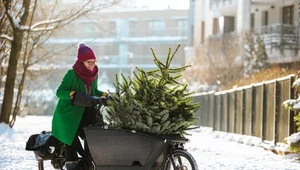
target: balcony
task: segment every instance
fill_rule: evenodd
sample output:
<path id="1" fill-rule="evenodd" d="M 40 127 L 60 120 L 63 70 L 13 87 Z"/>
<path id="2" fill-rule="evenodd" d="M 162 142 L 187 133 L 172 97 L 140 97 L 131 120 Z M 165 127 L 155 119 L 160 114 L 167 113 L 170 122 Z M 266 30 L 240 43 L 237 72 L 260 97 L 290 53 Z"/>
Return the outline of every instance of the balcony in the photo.
<path id="1" fill-rule="evenodd" d="M 210 0 L 210 9 L 213 10 L 220 10 L 224 8 L 233 7 L 231 6 L 236 5 L 236 0 Z"/>
<path id="2" fill-rule="evenodd" d="M 262 27 L 260 30 L 256 30 L 263 36 L 266 47 L 267 48 L 278 48 L 282 50 L 283 49 L 299 49 L 299 28 L 298 26 L 290 25 L 277 24 L 275 25 L 271 25 Z"/>

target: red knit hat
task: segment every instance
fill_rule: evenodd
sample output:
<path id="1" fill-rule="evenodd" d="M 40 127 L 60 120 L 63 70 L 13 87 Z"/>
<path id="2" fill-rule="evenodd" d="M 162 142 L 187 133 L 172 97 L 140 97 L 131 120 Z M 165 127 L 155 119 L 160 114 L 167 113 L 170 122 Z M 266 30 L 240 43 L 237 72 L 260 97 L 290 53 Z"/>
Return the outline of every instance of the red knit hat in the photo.
<path id="1" fill-rule="evenodd" d="M 78 44 L 78 49 L 77 60 L 81 62 L 91 59 L 95 59 L 96 61 L 96 57 L 95 54 L 91 48 L 86 45 L 86 44 L 81 42 L 81 43 Z"/>

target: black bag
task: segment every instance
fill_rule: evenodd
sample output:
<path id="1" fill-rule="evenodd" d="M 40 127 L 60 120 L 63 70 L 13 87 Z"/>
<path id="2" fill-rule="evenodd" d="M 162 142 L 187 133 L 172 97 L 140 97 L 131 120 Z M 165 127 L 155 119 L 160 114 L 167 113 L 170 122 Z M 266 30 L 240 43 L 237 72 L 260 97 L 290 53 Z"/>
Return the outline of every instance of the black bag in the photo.
<path id="1" fill-rule="evenodd" d="M 60 154 L 63 154 L 61 153 L 62 149 L 62 143 L 52 136 L 50 131 L 49 132 L 44 131 L 39 134 L 37 134 L 31 135 L 26 143 L 26 145 L 25 150 L 32 151 L 33 151 L 38 155 L 35 155 L 40 157 L 44 160 L 50 160 L 56 157 Z"/>

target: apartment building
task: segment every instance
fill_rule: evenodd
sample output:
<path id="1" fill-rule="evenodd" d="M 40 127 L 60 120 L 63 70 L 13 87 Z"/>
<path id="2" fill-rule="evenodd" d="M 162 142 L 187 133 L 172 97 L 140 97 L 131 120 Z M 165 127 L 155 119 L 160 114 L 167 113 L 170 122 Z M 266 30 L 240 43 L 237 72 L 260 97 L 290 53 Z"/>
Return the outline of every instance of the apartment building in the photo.
<path id="1" fill-rule="evenodd" d="M 206 41 L 212 39 L 220 39 L 225 35 L 243 35 L 247 32 L 254 31 L 258 33 L 263 39 L 269 60 L 269 62 L 275 64 L 296 62 L 300 60 L 298 52 L 299 50 L 299 21 L 298 19 L 299 11 L 298 7 L 299 5 L 297 0 L 191 0 L 191 9 L 194 10 L 193 29 L 193 43 L 189 49 L 196 51 L 202 48 Z M 244 36 L 240 36 L 240 42 L 243 41 Z M 202 62 L 203 68 L 207 63 Z"/>
<path id="2" fill-rule="evenodd" d="M 101 82 L 110 83 L 114 82 L 115 74 L 122 73 L 126 76 L 132 76 L 132 72 L 136 66 L 147 70 L 157 68 L 153 61 L 153 56 L 150 48 L 153 48 L 157 57 L 163 61 L 166 59 L 169 47 L 174 51 L 180 43 L 181 46 L 173 62 L 173 66 L 182 66 L 185 60 L 184 55 L 184 47 L 187 45 L 188 35 L 187 27 L 188 23 L 188 9 L 184 10 L 169 9 L 161 10 L 135 9 L 134 10 L 118 11 L 108 11 L 96 13 L 83 17 L 68 25 L 53 35 L 45 44 L 45 48 L 54 49 L 58 51 L 63 51 L 59 55 L 59 62 L 60 66 L 57 70 L 57 74 L 61 74 L 63 70 L 69 69 L 76 59 L 77 47 L 78 42 L 84 42 L 93 48 L 96 54 L 100 71 L 99 77 Z"/>

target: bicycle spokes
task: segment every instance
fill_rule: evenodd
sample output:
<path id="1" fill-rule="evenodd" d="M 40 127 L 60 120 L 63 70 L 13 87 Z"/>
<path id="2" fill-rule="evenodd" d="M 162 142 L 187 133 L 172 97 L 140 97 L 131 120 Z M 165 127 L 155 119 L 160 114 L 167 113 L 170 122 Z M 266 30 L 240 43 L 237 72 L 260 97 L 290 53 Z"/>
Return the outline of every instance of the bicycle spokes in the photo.
<path id="1" fill-rule="evenodd" d="M 186 160 L 182 161 L 182 157 L 180 156 L 175 157 L 175 161 L 174 159 L 175 165 L 175 170 L 187 170 L 192 169 L 190 168 L 192 167 L 188 168 L 188 165 L 190 165 L 189 161 Z"/>
<path id="2" fill-rule="evenodd" d="M 165 165 L 163 168 L 163 170 L 198 170 L 197 164 L 196 163 L 194 159 L 188 152 L 181 150 L 176 150 L 176 151 L 171 154 L 173 155 L 169 155 L 167 158 L 167 160 Z"/>

